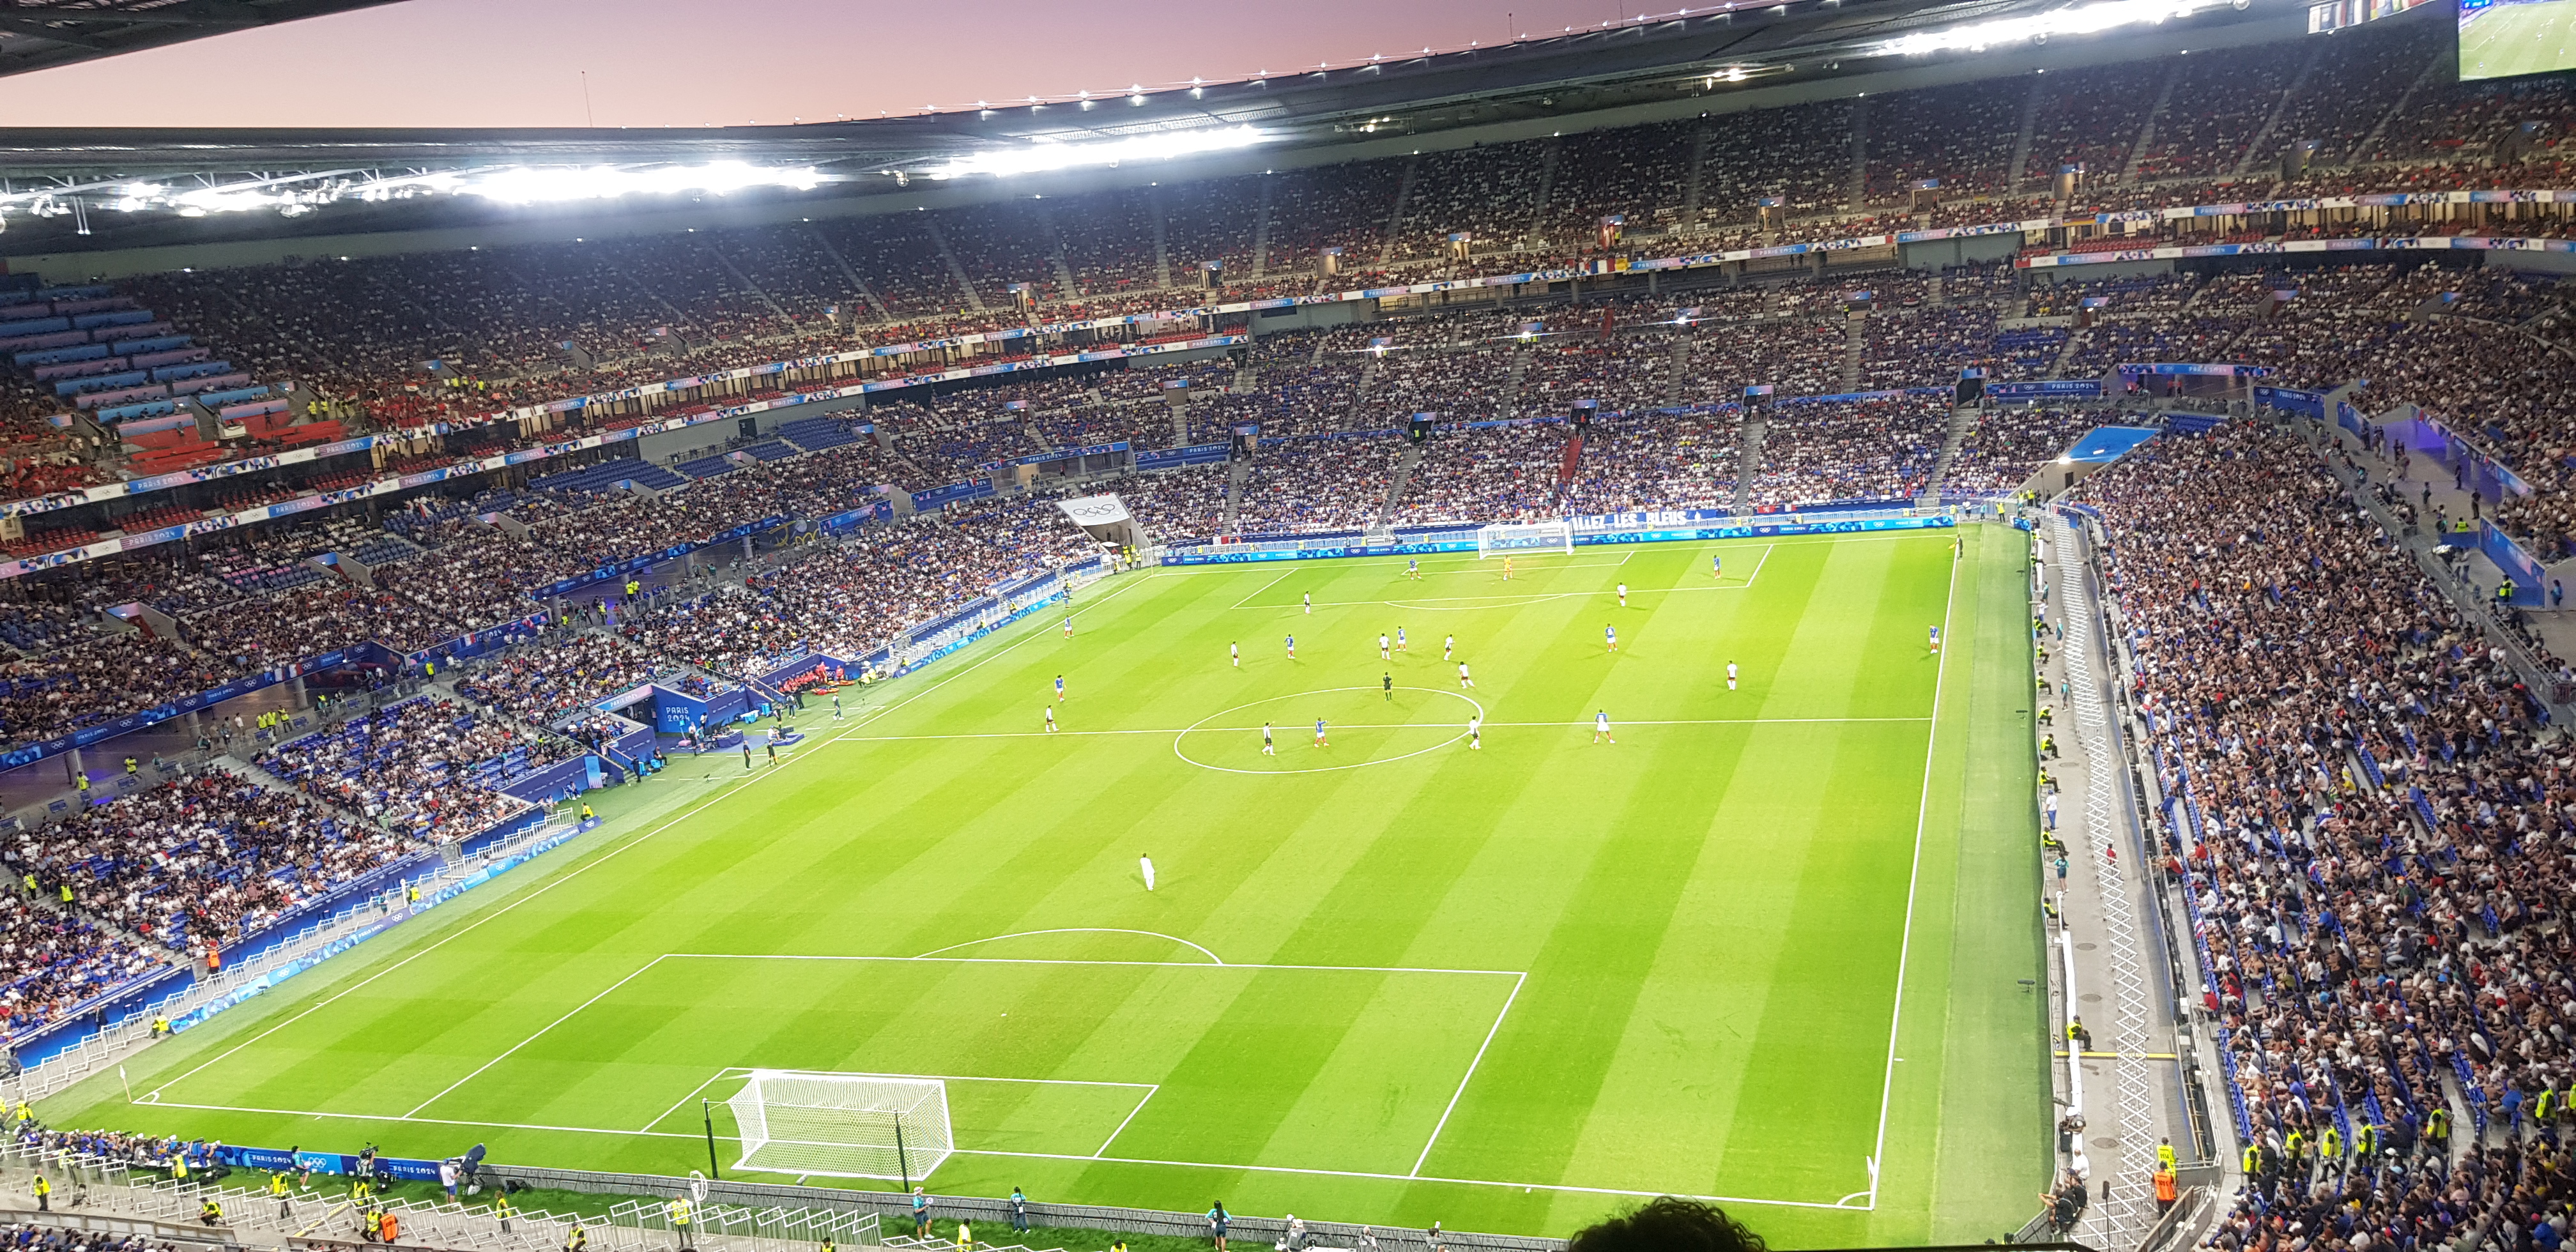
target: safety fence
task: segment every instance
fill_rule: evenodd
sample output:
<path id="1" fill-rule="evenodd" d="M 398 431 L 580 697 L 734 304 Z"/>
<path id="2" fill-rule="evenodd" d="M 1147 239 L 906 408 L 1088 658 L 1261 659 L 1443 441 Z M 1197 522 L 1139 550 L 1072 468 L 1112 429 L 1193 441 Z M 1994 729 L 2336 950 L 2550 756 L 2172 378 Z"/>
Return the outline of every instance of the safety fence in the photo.
<path id="1" fill-rule="evenodd" d="M 877 1215 L 848 1209 L 729 1203 L 713 1197 L 690 1205 L 685 1239 L 674 1211 L 662 1201 L 630 1200 L 608 1206 L 604 1213 L 572 1214 L 533 1208 L 502 1208 L 491 1202 L 381 1198 L 360 1203 L 349 1194 L 289 1185 L 281 1195 L 262 1185 L 228 1185 L 221 1180 L 170 1177 L 161 1169 L 80 1152 L 14 1143 L 0 1145 L 0 1187 L 23 1197 L 40 1175 L 51 1185 L 50 1206 L 71 1213 L 194 1226 L 229 1234 L 225 1242 L 323 1246 L 364 1241 L 372 1214 L 390 1215 L 402 1245 L 467 1252 L 554 1252 L 567 1246 L 576 1228 L 595 1252 L 667 1252 L 685 1245 L 707 1252 L 813 1252 L 821 1244 L 862 1248 L 879 1243 Z M 498 1198 L 498 1179 L 484 1193 Z"/>

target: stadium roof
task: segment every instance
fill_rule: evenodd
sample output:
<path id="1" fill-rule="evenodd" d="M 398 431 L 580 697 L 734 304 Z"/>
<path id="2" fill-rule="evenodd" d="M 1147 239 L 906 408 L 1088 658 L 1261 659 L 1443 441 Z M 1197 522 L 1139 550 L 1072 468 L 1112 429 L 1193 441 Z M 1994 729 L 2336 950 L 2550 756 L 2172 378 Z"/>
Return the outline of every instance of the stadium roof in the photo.
<path id="1" fill-rule="evenodd" d="M 381 5 L 393 0 L 0 0 L 0 75 L 17 74 L 239 30 Z"/>
<path id="2" fill-rule="evenodd" d="M 620 189 L 694 192 L 824 188 L 837 196 L 889 190 L 999 157 L 1073 153 L 1090 145 L 1128 145 L 1129 160 L 1223 146 L 1250 130 L 1264 143 L 1298 149 L 1555 118 L 1579 127 L 1583 115 L 1638 106 L 1711 107 L 1726 94 L 1978 56 L 1988 49 L 1957 42 L 1922 56 L 1888 51 L 1898 39 L 2111 9 L 2192 29 L 2295 32 L 2302 0 L 2110 0 L 2068 6 L 2052 0 L 1721 0 L 1709 7 L 1491 46 L 1416 52 L 1222 82 L 1142 84 L 1117 94 L 985 102 L 905 116 L 787 126 L 634 129 L 324 130 L 0 129 L 0 224 L 9 250 L 75 251 L 253 236 L 406 228 L 476 220 L 474 212 L 427 209 L 469 195 L 516 205 L 562 199 L 598 203 L 603 182 Z M 46 12 L 229 13 L 245 7 L 298 14 L 359 7 L 365 0 L 92 0 L 92 8 L 45 2 Z M 219 236 L 173 219 L 224 218 Z M 48 23 L 14 15 L 1 23 Z"/>

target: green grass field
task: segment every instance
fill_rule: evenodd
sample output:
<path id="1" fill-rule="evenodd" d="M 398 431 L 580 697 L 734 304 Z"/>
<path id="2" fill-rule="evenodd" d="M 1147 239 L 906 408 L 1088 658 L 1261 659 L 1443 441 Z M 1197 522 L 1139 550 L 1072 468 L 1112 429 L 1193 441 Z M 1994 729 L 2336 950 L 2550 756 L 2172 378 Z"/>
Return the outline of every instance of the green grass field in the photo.
<path id="1" fill-rule="evenodd" d="M 2499 4 L 2476 12 L 2461 24 L 2459 39 L 2460 78 L 2466 79 L 2502 77 L 2562 70 L 2576 64 L 2576 0 L 2538 0 L 2534 2 Z"/>
<path id="2" fill-rule="evenodd" d="M 2030 759 L 2025 537 L 1972 526 L 1959 562 L 1946 532 L 1603 548 L 1499 562 L 1352 560 L 1124 574 L 1083 594 L 1072 639 L 1049 614 L 805 724 L 813 737 L 775 770 L 717 755 L 600 799 L 609 824 L 570 851 L 352 953 L 129 1063 L 132 1105 L 112 1072 L 44 1104 L 49 1123 L 441 1157 L 483 1140 L 501 1161 L 670 1172 L 706 1166 L 699 1100 L 732 1095 L 746 1066 L 945 1077 L 959 1151 L 932 1179 L 933 1190 L 1191 1209 L 1219 1196 L 1239 1212 L 1558 1234 L 1656 1192 L 1718 1197 L 1783 1246 L 1985 1239 L 2025 1218 L 2049 1168 Z M 1463 691 L 1441 648 L 1452 633 L 1478 684 Z M 1375 637 L 1402 625 L 1411 650 L 1382 664 Z M 1593 713 L 1608 710 L 1618 743 L 1592 744 Z M 1487 718 L 1481 750 L 1462 740 L 1471 710 Z M 1926 627 L 1948 621 L 1943 655 L 1926 650 Z"/>

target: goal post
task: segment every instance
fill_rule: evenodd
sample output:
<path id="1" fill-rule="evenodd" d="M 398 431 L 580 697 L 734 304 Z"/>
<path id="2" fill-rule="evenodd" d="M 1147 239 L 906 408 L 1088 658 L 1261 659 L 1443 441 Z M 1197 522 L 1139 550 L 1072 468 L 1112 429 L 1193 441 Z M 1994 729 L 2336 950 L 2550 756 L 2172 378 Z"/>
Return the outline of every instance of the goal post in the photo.
<path id="1" fill-rule="evenodd" d="M 954 1150 L 943 1081 L 931 1079 L 823 1072 L 755 1069 L 740 1090 L 727 1101 L 734 1114 L 742 1150 L 737 1170 L 835 1177 L 917 1181 L 930 1175 Z"/>
<path id="2" fill-rule="evenodd" d="M 1562 520 L 1532 523 L 1487 525 L 1477 531 L 1479 559 L 1533 552 L 1571 553 L 1573 534 L 1572 523 Z"/>

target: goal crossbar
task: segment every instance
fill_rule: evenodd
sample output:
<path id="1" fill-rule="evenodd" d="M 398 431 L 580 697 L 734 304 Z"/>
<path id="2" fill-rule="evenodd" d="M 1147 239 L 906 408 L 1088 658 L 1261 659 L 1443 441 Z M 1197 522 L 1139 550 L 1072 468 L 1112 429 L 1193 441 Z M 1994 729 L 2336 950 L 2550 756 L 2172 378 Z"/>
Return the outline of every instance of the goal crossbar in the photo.
<path id="1" fill-rule="evenodd" d="M 1480 559 L 1524 553 L 1556 552 L 1571 554 L 1573 530 L 1570 521 L 1555 521 L 1487 525 L 1476 532 Z"/>
<path id="2" fill-rule="evenodd" d="M 756 1069 L 727 1104 L 734 1114 L 741 1150 L 737 1170 L 834 1177 L 915 1181 L 928 1176 L 954 1152 L 943 1081 L 935 1079 L 826 1072 Z"/>

